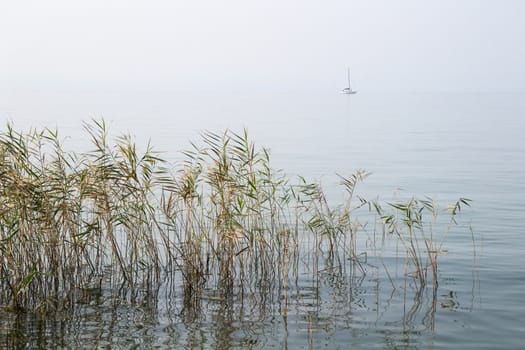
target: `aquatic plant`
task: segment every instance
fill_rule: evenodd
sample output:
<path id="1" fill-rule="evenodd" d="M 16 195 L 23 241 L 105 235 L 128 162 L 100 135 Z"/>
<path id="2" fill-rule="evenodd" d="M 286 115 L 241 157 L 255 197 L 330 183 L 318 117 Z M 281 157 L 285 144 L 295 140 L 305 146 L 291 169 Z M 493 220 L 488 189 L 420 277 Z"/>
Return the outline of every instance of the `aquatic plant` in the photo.
<path id="1" fill-rule="evenodd" d="M 434 230 L 439 215 L 437 205 L 430 199 L 412 199 L 405 203 L 387 204 L 395 213 L 387 213 L 378 201 L 359 200 L 354 204 L 356 186 L 369 175 L 361 169 L 347 177 L 340 176 L 341 185 L 347 196 L 344 204 L 333 206 L 320 185 L 300 177 L 297 184 L 270 166 L 270 150 L 256 148 L 245 132 L 203 133 L 201 143 L 184 152 L 185 159 L 174 167 L 159 157 L 150 144 L 140 153 L 131 136 L 123 135 L 110 142 L 105 122 L 94 120 L 84 127 L 91 140 L 92 150 L 83 153 L 65 152 L 57 131 L 48 129 L 17 132 L 9 123 L 0 135 L 0 304 L 14 310 L 30 309 L 45 311 L 69 308 L 102 290 L 114 292 L 131 299 L 155 293 L 163 276 L 180 275 L 185 304 L 198 310 L 205 289 L 217 292 L 213 297 L 226 301 L 235 296 L 285 299 L 290 279 L 305 269 L 315 276 L 328 269 L 343 274 L 366 274 L 368 269 L 366 258 L 368 251 L 365 224 L 354 217 L 357 209 L 367 207 L 378 215 L 384 232 L 403 246 L 407 262 L 415 270 L 407 272 L 408 278 L 416 278 L 423 289 L 426 284 L 428 267 L 432 272 L 437 286 L 438 256 L 444 251 L 443 243 L 462 205 L 469 205 L 469 200 L 461 198 L 449 209 L 450 222 L 444 234 L 437 236 Z M 423 213 L 430 213 L 431 220 L 425 220 Z"/>
<path id="2" fill-rule="evenodd" d="M 407 263 L 407 267 L 413 267 L 408 273 L 416 277 L 420 284 L 424 286 L 427 281 L 429 267 L 432 272 L 434 286 L 438 285 L 438 257 L 448 252 L 443 249 L 443 245 L 453 226 L 456 222 L 455 218 L 461 210 L 462 206 L 470 206 L 471 199 L 459 198 L 454 204 L 447 207 L 445 211 L 449 213 L 449 223 L 440 223 L 439 206 L 433 198 L 418 199 L 413 197 L 406 201 L 386 204 L 393 210 L 384 209 L 378 201 L 368 201 L 361 198 L 361 203 L 377 213 L 381 221 L 383 234 L 394 235 L 404 248 Z M 430 216 L 430 220 L 426 220 L 426 216 Z"/>

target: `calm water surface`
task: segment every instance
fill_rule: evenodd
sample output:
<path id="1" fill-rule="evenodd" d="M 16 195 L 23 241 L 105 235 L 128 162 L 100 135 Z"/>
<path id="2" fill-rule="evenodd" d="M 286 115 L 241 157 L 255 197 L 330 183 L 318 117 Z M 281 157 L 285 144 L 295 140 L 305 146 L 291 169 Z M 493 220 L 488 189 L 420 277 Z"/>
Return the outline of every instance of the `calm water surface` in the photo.
<path id="1" fill-rule="evenodd" d="M 80 306 L 72 315 L 59 315 L 42 321 L 30 314 L 16 315 L 1 312 L 0 344 L 33 348 L 61 347 L 66 348 L 313 348 L 463 348 L 521 348 L 525 330 L 525 220 L 523 200 L 525 193 L 525 94 L 430 93 L 386 94 L 361 92 L 353 97 L 329 93 L 223 93 L 133 90 L 94 92 L 88 89 L 52 89 L 48 91 L 10 91 L 3 94 L 0 107 L 2 121 L 12 120 L 18 128 L 57 126 L 65 139 L 66 149 L 86 149 L 88 144 L 80 124 L 91 117 L 104 117 L 115 135 L 126 131 L 135 135 L 140 145 L 150 140 L 173 163 L 182 158 L 179 152 L 188 147 L 190 140 L 198 140 L 201 130 L 221 131 L 228 128 L 239 132 L 245 126 L 256 144 L 271 148 L 274 166 L 291 175 L 298 174 L 321 181 L 334 202 L 342 199 L 335 173 L 346 175 L 361 167 L 373 173 L 359 188 L 361 196 L 389 200 L 417 195 L 434 197 L 440 204 L 449 204 L 461 196 L 473 199 L 472 207 L 462 214 L 460 224 L 445 244 L 449 254 L 440 258 L 440 283 L 437 290 L 427 289 L 418 295 L 413 287 L 404 284 L 403 271 L 391 271 L 397 288 L 393 290 L 390 280 L 373 270 L 364 275 L 350 271 L 336 275 L 327 270 L 316 275 L 306 272 L 287 286 L 285 299 L 282 292 L 264 302 L 260 295 L 251 296 L 252 303 L 238 297 L 225 304 L 210 297 L 199 310 L 187 310 L 171 287 L 165 284 L 155 294 L 136 303 L 126 301 L 116 302 L 111 291 L 104 291 L 91 304 Z M 396 266 L 395 256 L 384 256 L 386 266 Z M 473 248 L 471 229 L 476 240 Z M 371 260 L 371 265 L 383 263 Z"/>

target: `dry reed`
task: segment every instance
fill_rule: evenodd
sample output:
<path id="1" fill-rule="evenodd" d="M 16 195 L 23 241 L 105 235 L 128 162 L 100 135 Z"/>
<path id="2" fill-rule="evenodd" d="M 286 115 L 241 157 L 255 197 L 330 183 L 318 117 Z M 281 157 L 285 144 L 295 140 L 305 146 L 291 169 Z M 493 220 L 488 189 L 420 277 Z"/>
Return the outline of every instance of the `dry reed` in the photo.
<path id="1" fill-rule="evenodd" d="M 162 274 L 181 274 L 185 304 L 198 306 L 205 287 L 220 291 L 219 298 L 226 300 L 233 295 L 273 295 L 274 291 L 286 290 L 290 276 L 297 273 L 302 254 L 311 254 L 313 264 L 306 269 L 317 275 L 323 260 L 331 268 L 344 272 L 348 263 L 356 273 L 366 274 L 366 263 L 360 256 L 366 250 L 360 247 L 358 233 L 363 227 L 353 217 L 354 209 L 367 205 L 378 213 L 384 228 L 404 246 L 408 264 L 414 267 L 413 276 L 425 286 L 429 266 L 437 283 L 437 262 L 446 234 L 437 237 L 430 227 L 438 218 L 437 205 L 429 199 L 390 204 L 396 213 L 386 213 L 379 203 L 361 199 L 355 206 L 352 201 L 357 184 L 369 175 L 360 170 L 348 177 L 341 177 L 341 183 L 348 196 L 344 204 L 334 207 L 330 205 L 321 186 L 301 178 L 297 184 L 290 184 L 290 179 L 270 166 L 270 152 L 266 149 L 256 149 L 246 132 L 203 133 L 203 143 L 185 152 L 185 160 L 175 171 L 149 146 L 140 154 L 132 138 L 125 135 L 110 143 L 105 122 L 95 120 L 85 126 L 93 148 L 90 152 L 78 153 L 64 151 L 57 131 L 48 129 L 18 132 L 9 124 L 0 135 L 0 304 L 15 310 L 44 310 L 68 308 L 80 301 L 87 292 L 102 289 L 125 289 L 130 296 L 138 291 L 154 291 Z M 450 210 L 450 224 L 463 205 L 470 202 L 462 198 Z M 432 220 L 425 222 L 423 212 L 431 213 Z"/>

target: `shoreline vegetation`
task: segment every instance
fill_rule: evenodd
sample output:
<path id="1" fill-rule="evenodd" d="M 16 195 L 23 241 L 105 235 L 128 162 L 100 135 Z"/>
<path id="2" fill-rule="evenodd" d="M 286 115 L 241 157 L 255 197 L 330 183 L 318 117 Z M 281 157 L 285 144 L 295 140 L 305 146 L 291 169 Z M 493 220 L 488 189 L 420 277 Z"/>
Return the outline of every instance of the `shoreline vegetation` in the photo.
<path id="1" fill-rule="evenodd" d="M 83 126 L 91 141 L 92 150 L 84 153 L 65 152 L 57 131 L 48 129 L 18 132 L 9 124 L 0 131 L 0 304 L 6 311 L 19 312 L 27 311 L 44 313 L 69 309 L 101 290 L 113 290 L 130 298 L 151 297 L 158 286 L 170 277 L 176 276 L 185 306 L 196 309 L 204 299 L 215 298 L 226 302 L 234 296 L 249 299 L 252 295 L 271 296 L 285 300 L 289 284 L 300 271 L 316 275 L 328 270 L 336 274 L 363 276 L 376 268 L 368 261 L 373 258 L 382 265 L 380 269 L 394 289 L 402 288 L 400 280 L 391 276 L 394 268 L 382 260 L 393 250 L 400 255 L 404 281 L 420 291 L 428 287 L 437 289 L 439 278 L 439 258 L 447 252 L 444 244 L 448 235 L 453 234 L 458 214 L 471 201 L 463 197 L 442 210 L 432 198 L 416 198 L 390 203 L 364 199 L 356 195 L 356 188 L 369 174 L 361 169 L 348 176 L 340 176 L 341 188 L 347 199 L 339 205 L 333 205 L 319 184 L 300 177 L 294 182 L 281 172 L 270 167 L 270 150 L 255 147 L 245 132 L 203 133 L 200 144 L 192 143 L 192 149 L 184 152 L 185 159 L 176 165 L 167 164 L 148 144 L 144 152 L 139 152 L 131 136 L 123 135 L 110 141 L 105 121 L 93 120 Z M 214 290 L 213 296 L 203 294 L 203 290 Z"/>

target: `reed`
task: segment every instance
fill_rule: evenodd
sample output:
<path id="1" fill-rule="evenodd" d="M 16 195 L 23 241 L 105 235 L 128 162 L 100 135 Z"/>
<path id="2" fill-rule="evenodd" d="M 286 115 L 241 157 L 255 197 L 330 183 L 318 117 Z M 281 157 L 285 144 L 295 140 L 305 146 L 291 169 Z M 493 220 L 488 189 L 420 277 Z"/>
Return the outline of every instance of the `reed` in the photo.
<path id="1" fill-rule="evenodd" d="M 395 237 L 404 248 L 409 275 L 415 276 L 422 286 L 426 285 L 429 269 L 431 270 L 433 283 L 437 288 L 438 280 L 438 257 L 449 252 L 443 248 L 445 240 L 456 223 L 456 217 L 461 210 L 462 206 L 470 206 L 471 200 L 466 198 L 460 198 L 453 204 L 442 210 L 450 215 L 445 217 L 449 222 L 444 222 L 439 214 L 441 210 L 435 200 L 431 198 L 418 199 L 413 197 L 404 202 L 387 203 L 388 209 L 384 209 L 378 201 L 368 201 L 361 198 L 361 202 L 378 215 L 381 221 L 382 232 Z"/>
<path id="2" fill-rule="evenodd" d="M 109 140 L 105 122 L 94 120 L 83 127 L 91 140 L 92 150 L 83 153 L 65 152 L 58 131 L 47 129 L 18 132 L 9 123 L 0 135 L 0 303 L 13 309 L 54 310 L 73 307 L 91 290 L 119 290 L 132 299 L 140 293 L 153 293 L 166 275 L 180 275 L 185 304 L 198 308 L 205 289 L 216 290 L 222 301 L 234 296 L 259 294 L 263 300 L 286 293 L 288 281 L 301 270 L 308 270 L 315 275 L 325 268 L 366 274 L 366 249 L 359 236 L 364 226 L 354 216 L 355 210 L 365 206 L 375 210 L 390 238 L 398 240 L 404 246 L 408 265 L 415 267 L 412 275 L 425 285 L 429 267 L 437 284 L 437 259 L 443 250 L 443 243 L 462 205 L 469 205 L 469 200 L 461 198 L 449 209 L 450 223 L 445 234 L 438 237 L 429 227 L 438 219 L 437 205 L 428 199 L 389 204 L 394 213 L 386 213 L 378 201 L 354 200 L 356 186 L 368 176 L 362 169 L 347 177 L 339 177 L 347 198 L 341 205 L 331 206 L 321 186 L 301 178 L 295 183 L 270 165 L 270 150 L 256 148 L 245 132 L 203 133 L 201 144 L 192 144 L 192 149 L 184 152 L 185 159 L 174 168 L 160 157 L 149 144 L 139 153 L 132 137 L 125 135 Z M 425 220 L 423 213 L 430 213 L 430 223 Z"/>

